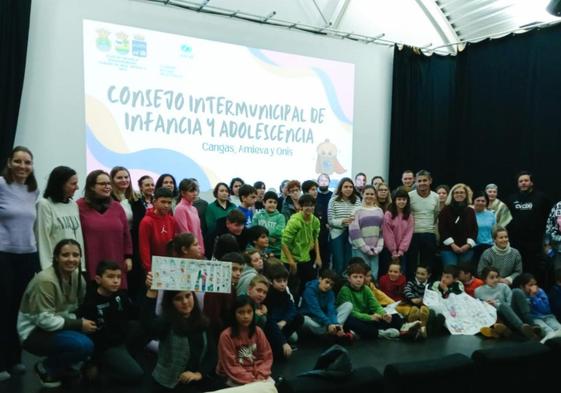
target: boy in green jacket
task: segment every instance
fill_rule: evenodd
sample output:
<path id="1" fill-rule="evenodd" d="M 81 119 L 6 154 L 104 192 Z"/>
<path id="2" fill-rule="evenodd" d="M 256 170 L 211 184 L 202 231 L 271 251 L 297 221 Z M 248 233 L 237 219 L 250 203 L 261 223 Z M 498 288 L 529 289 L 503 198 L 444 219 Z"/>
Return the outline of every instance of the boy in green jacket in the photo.
<path id="1" fill-rule="evenodd" d="M 320 222 L 318 218 L 314 216 L 315 200 L 312 196 L 306 194 L 299 197 L 298 203 L 301 207 L 301 211 L 292 215 L 289 220 L 282 234 L 281 249 L 281 261 L 286 265 L 290 272 L 289 281 L 289 288 L 295 299 L 295 304 L 298 304 L 298 302 L 307 282 L 316 278 L 316 269 L 321 267 L 322 263 L 319 251 L 319 244 L 318 240 L 320 227 Z M 310 251 L 315 249 L 315 261 L 311 262 Z"/>
<path id="2" fill-rule="evenodd" d="M 257 212 L 253 218 L 253 225 L 263 226 L 269 231 L 269 240 L 268 253 L 272 253 L 276 259 L 281 257 L 281 242 L 282 234 L 286 224 L 285 217 L 277 210 L 278 198 L 275 192 L 269 191 L 265 193 L 263 200 L 264 209 Z"/>
<path id="3" fill-rule="evenodd" d="M 375 338 L 379 336 L 388 339 L 398 338 L 401 336 L 415 336 L 419 329 L 418 323 L 404 325 L 402 319 L 396 314 L 387 314 L 384 309 L 378 302 L 369 288 L 365 284 L 366 269 L 363 263 L 353 263 L 348 266 L 347 272 L 348 274 L 348 283 L 342 287 L 338 294 L 336 303 L 338 306 L 346 302 L 351 302 L 353 306 L 351 314 L 347 319 L 344 325 L 345 330 L 349 330 L 355 332 L 360 338 Z"/>

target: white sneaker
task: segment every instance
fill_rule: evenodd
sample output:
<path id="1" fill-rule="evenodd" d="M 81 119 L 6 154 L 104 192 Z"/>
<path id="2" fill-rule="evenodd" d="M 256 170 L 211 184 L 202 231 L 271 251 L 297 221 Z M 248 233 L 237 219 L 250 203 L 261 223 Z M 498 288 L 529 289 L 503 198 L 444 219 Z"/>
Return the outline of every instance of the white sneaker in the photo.
<path id="1" fill-rule="evenodd" d="M 401 326 L 400 331 L 403 332 L 407 332 L 411 329 L 417 330 L 417 326 L 418 327 L 420 328 L 421 324 L 421 321 L 416 321 L 412 322 L 405 323 Z"/>
<path id="2" fill-rule="evenodd" d="M 550 339 L 558 337 L 561 337 L 561 329 L 548 333 L 540 342 L 543 344 Z"/>
<path id="3" fill-rule="evenodd" d="M 11 378 L 11 374 L 7 371 L 1 371 L 0 374 L 0 382 L 6 381 L 7 380 Z"/>
<path id="4" fill-rule="evenodd" d="M 400 337 L 400 333 L 397 329 L 393 328 L 388 328 L 390 329 L 380 330 L 378 332 L 379 337 L 381 337 L 389 340 L 396 339 Z"/>

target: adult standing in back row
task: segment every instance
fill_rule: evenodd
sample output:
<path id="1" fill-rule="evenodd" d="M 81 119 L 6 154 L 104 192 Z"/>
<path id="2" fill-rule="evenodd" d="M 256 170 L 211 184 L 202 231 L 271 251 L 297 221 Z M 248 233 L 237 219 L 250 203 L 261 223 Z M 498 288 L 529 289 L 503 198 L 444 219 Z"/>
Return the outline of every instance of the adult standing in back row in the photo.
<path id="1" fill-rule="evenodd" d="M 410 247 L 407 253 L 407 276 L 409 280 L 413 280 L 417 264 L 428 265 L 434 273 L 435 261 L 435 255 L 437 250 L 436 229 L 436 223 L 439 212 L 439 198 L 437 194 L 431 190 L 432 179 L 430 171 L 424 170 L 420 170 L 416 175 L 416 189 L 409 192 L 411 207 L 411 212 L 414 218 L 415 227 Z"/>
<path id="2" fill-rule="evenodd" d="M 530 273 L 534 274 L 540 283 L 544 283 L 545 276 L 544 272 L 540 271 L 539 264 L 543 253 L 542 250 L 546 221 L 552 204 L 548 197 L 543 193 L 534 189 L 532 174 L 527 171 L 522 171 L 517 176 L 517 184 L 519 191 L 509 196 L 506 202 L 512 216 L 512 220 L 507 227 L 511 244 L 515 248 L 519 250 L 522 256 L 523 270 Z"/>
<path id="3" fill-rule="evenodd" d="M 21 361 L 21 348 L 16 327 L 20 301 L 28 283 L 40 269 L 35 237 L 33 230 L 36 214 L 35 204 L 39 195 L 36 179 L 33 172 L 33 156 L 30 150 L 22 146 L 17 146 L 12 151 L 8 158 L 6 165 L 0 177 L 0 265 L 2 270 L 0 276 L 0 312 L 3 318 L 0 328 L 0 382 L 9 379 L 12 373 L 20 373 L 26 370 Z"/>

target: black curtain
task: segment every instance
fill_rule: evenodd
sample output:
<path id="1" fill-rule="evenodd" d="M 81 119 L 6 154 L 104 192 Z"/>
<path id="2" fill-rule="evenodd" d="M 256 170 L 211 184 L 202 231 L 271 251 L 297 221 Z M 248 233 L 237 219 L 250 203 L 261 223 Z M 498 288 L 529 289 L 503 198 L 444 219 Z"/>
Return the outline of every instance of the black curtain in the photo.
<path id="1" fill-rule="evenodd" d="M 13 146 L 14 142 L 25 70 L 26 56 L 29 27 L 31 0 L 0 0 L 0 167 L 3 167 L 6 159 Z"/>
<path id="2" fill-rule="evenodd" d="M 390 154 L 390 180 L 393 185 L 400 183 L 401 172 L 405 169 L 428 169 L 433 173 L 434 183 L 445 183 L 450 185 L 463 181 L 477 190 L 492 182 L 498 184 L 503 197 L 516 190 L 515 175 L 519 170 L 526 169 L 534 173 L 534 184 L 556 200 L 561 199 L 561 188 L 557 182 L 560 177 L 561 123 L 561 25 L 549 28 L 470 45 L 456 57 L 426 56 L 415 54 L 412 49 L 396 50 L 394 56 L 392 124 Z"/>

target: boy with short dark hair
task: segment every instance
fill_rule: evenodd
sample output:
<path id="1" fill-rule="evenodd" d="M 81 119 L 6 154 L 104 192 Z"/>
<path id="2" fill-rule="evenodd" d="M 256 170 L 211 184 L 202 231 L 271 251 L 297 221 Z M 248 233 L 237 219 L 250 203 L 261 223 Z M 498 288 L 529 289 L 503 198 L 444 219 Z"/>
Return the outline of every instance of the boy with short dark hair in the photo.
<path id="1" fill-rule="evenodd" d="M 127 346 L 127 336 L 131 329 L 130 321 L 137 317 L 137 312 L 131 302 L 125 290 L 120 289 L 122 273 L 120 265 L 112 261 L 101 261 L 97 267 L 95 279 L 97 286 L 89 286 L 85 299 L 79 311 L 79 315 L 84 318 L 96 322 L 97 331 L 91 335 L 95 348 L 92 364 L 88 366 L 88 376 L 94 380 L 97 373 L 97 368 L 101 368 L 112 379 L 125 383 L 133 383 L 138 381 L 144 373 L 141 367 L 131 355 Z"/>
<path id="2" fill-rule="evenodd" d="M 167 256 L 167 244 L 174 238 L 176 229 L 175 219 L 171 213 L 173 196 L 172 192 L 167 188 L 162 187 L 156 190 L 153 200 L 153 207 L 147 210 L 140 223 L 139 230 L 139 255 L 146 273 L 151 271 L 152 256 Z"/>
<path id="3" fill-rule="evenodd" d="M 247 230 L 248 248 L 256 249 L 260 254 L 264 261 L 271 255 L 269 248 L 269 232 L 266 227 L 256 224 L 254 219 L 254 225 Z"/>
<path id="4" fill-rule="evenodd" d="M 277 210 L 278 202 L 278 197 L 275 192 L 269 191 L 264 194 L 263 201 L 265 208 L 254 215 L 253 224 L 265 227 L 269 233 L 269 241 L 268 252 L 274 255 L 275 258 L 281 258 L 281 240 L 283 231 L 286 225 L 286 218 Z"/>
<path id="5" fill-rule="evenodd" d="M 443 268 L 443 270 L 440 281 L 435 281 L 432 286 L 432 290 L 439 292 L 443 298 L 448 298 L 451 293 L 460 294 L 464 291 L 464 287 L 462 283 L 458 279 L 458 271 L 457 267 L 452 265 L 448 265 Z"/>
<path id="6" fill-rule="evenodd" d="M 245 228 L 246 218 L 241 210 L 236 208 L 230 211 L 226 216 L 221 218 L 216 221 L 216 225 L 215 232 L 209 236 L 209 242 L 212 246 L 210 250 L 206 250 L 206 256 L 209 260 L 212 258 L 217 239 L 224 234 L 230 234 L 235 237 L 239 247 L 239 250 L 245 250 L 247 243 L 247 232 Z"/>
<path id="7" fill-rule="evenodd" d="M 256 324 L 263 329 L 265 328 L 267 320 L 268 309 L 264 303 L 268 293 L 270 285 L 270 281 L 264 276 L 259 274 L 252 278 L 249 284 L 248 291 L 248 296 L 254 301 L 255 305 L 255 312 Z"/>
<path id="8" fill-rule="evenodd" d="M 406 301 L 402 301 L 396 308 L 397 311 L 407 318 L 407 322 L 421 321 L 421 334 L 426 338 L 426 328 L 430 313 L 430 309 L 425 305 L 423 303 L 424 296 L 430 275 L 430 270 L 428 266 L 424 265 L 417 265 L 415 273 L 415 278 L 407 283 L 403 292 Z"/>
<path id="9" fill-rule="evenodd" d="M 257 198 L 257 190 L 252 186 L 248 184 L 243 184 L 239 189 L 238 195 L 241 203 L 238 209 L 242 211 L 246 219 L 245 224 L 246 228 L 251 227 L 254 213 L 254 209 Z"/>
<path id="10" fill-rule="evenodd" d="M 458 278 L 460 282 L 464 285 L 464 289 L 467 294 L 475 298 L 475 290 L 484 284 L 483 280 L 475 277 L 475 266 L 470 262 L 461 262 L 458 266 Z"/>
<path id="11" fill-rule="evenodd" d="M 308 282 L 302 296 L 301 312 L 304 316 L 304 323 L 303 328 L 316 335 L 328 335 L 336 337 L 344 337 L 345 333 L 343 327 L 353 308 L 352 303 L 346 302 L 336 307 L 335 302 L 335 295 L 332 288 L 337 279 L 337 275 L 331 270 L 325 269 L 320 272 L 319 278 Z"/>
<path id="12" fill-rule="evenodd" d="M 291 296 L 287 290 L 288 272 L 282 264 L 275 264 L 268 267 L 267 272 L 272 283 L 265 301 L 268 311 L 268 318 L 265 331 L 269 340 L 273 352 L 274 358 L 278 360 L 290 357 L 293 349 L 288 342 L 288 338 L 301 327 L 304 321 L 303 316 L 299 313 Z"/>
<path id="13" fill-rule="evenodd" d="M 318 218 L 314 216 L 315 200 L 308 193 L 300 197 L 298 202 L 302 210 L 292 215 L 289 220 L 283 232 L 282 237 L 281 249 L 282 249 L 281 259 L 287 266 L 291 275 L 291 292 L 294 296 L 297 305 L 301 294 L 307 282 L 315 278 L 315 268 L 321 268 L 322 263 L 319 248 L 318 240 L 320 227 L 320 223 Z M 311 262 L 310 251 L 315 250 L 315 261 Z"/>

